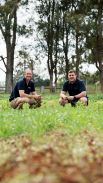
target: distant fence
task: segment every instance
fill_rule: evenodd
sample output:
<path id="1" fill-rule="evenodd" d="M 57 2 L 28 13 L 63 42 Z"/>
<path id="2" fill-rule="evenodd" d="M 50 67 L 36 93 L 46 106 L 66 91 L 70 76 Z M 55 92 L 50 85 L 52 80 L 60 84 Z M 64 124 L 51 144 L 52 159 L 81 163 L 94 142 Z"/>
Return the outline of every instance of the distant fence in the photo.
<path id="1" fill-rule="evenodd" d="M 4 92 L 3 93 L 5 92 L 5 87 L 0 87 L 0 92 Z"/>
<path id="2" fill-rule="evenodd" d="M 45 90 L 47 90 L 51 93 L 56 93 L 57 91 L 63 89 L 59 87 L 54 87 L 56 86 L 52 87 L 47 87 L 41 86 L 40 89 L 40 93 L 43 93 L 41 94 L 45 93 Z"/>
<path id="3" fill-rule="evenodd" d="M 38 94 L 38 92 L 42 94 L 53 93 L 61 93 L 59 92 L 63 89 L 59 87 L 50 87 L 42 86 L 40 87 L 36 87 L 36 91 Z"/>
<path id="4" fill-rule="evenodd" d="M 40 86 L 42 87 L 36 87 L 36 91 L 38 94 L 38 92 L 42 94 L 52 93 L 56 94 L 54 93 L 60 93 L 62 89 L 62 87 L 54 87 L 56 86 L 52 87 Z M 101 90 L 100 86 L 94 85 L 88 85 L 86 88 L 87 94 L 94 94 L 101 93 Z M 5 93 L 5 87 L 0 87 L 0 93 Z"/>
<path id="5" fill-rule="evenodd" d="M 40 94 L 53 93 L 60 93 L 62 89 L 62 87 L 48 87 L 43 86 L 39 87 L 36 87 L 36 91 L 42 93 Z M 87 94 L 94 94 L 101 93 L 101 91 L 100 87 L 98 87 L 94 85 L 95 86 L 87 86 L 86 90 L 87 92 Z"/>

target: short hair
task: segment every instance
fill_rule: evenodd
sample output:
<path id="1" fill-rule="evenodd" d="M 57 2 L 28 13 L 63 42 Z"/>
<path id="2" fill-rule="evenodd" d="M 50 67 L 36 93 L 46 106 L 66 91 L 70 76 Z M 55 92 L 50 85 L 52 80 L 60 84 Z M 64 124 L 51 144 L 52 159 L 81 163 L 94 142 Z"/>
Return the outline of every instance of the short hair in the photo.
<path id="1" fill-rule="evenodd" d="M 76 76 L 76 71 L 75 70 L 71 70 L 67 73 L 69 74 L 70 73 L 74 73 Z"/>
<path id="2" fill-rule="evenodd" d="M 32 72 L 33 71 L 29 68 L 26 68 L 25 70 L 25 74 L 27 70 L 31 70 L 31 74 Z"/>

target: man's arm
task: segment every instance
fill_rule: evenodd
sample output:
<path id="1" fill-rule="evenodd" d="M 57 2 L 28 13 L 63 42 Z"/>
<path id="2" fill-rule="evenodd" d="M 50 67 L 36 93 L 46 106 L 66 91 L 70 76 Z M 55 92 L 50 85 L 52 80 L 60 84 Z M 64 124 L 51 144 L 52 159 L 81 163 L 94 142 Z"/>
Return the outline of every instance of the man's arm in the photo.
<path id="1" fill-rule="evenodd" d="M 87 97 L 86 96 L 86 91 L 82 91 L 80 94 L 76 95 L 75 96 L 77 98 Z M 74 98 L 74 96 L 73 96 L 68 97 L 69 100 L 73 100 Z"/>
<path id="2" fill-rule="evenodd" d="M 60 96 L 62 98 L 66 100 L 69 98 L 66 96 L 66 92 L 65 91 L 61 91 Z"/>
<path id="3" fill-rule="evenodd" d="M 40 95 L 36 95 L 38 94 L 36 92 L 32 92 L 32 95 L 36 97 L 34 98 L 42 101 L 42 99 Z"/>
<path id="4" fill-rule="evenodd" d="M 25 98 L 24 97 L 28 98 L 32 98 L 40 100 L 41 98 L 41 96 L 37 95 L 37 93 L 36 92 L 32 92 L 32 95 L 29 95 L 25 93 L 24 94 L 24 90 L 19 90 L 19 94 L 21 98 Z"/>

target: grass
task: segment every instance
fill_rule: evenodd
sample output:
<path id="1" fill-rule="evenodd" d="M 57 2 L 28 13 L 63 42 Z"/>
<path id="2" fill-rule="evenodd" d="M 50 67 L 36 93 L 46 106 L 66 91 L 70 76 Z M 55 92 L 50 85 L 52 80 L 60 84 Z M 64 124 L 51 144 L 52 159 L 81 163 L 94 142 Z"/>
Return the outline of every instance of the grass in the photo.
<path id="1" fill-rule="evenodd" d="M 3 138 L 7 138 L 13 136 L 24 134 L 29 134 L 31 138 L 35 141 L 36 139 L 49 131 L 58 129 L 59 128 L 73 136 L 77 135 L 81 130 L 95 130 L 101 132 L 103 131 L 103 96 L 102 94 L 94 95 L 89 95 L 89 105 L 86 107 L 80 103 L 79 102 L 75 108 L 68 104 L 64 108 L 58 104 L 59 96 L 58 94 L 43 95 L 43 101 L 41 109 L 29 109 L 29 108 L 28 104 L 24 104 L 24 109 L 22 110 L 15 110 L 11 108 L 10 109 L 8 98 L 9 100 L 9 95 L 5 94 L 2 95 L 0 95 L 0 137 Z"/>

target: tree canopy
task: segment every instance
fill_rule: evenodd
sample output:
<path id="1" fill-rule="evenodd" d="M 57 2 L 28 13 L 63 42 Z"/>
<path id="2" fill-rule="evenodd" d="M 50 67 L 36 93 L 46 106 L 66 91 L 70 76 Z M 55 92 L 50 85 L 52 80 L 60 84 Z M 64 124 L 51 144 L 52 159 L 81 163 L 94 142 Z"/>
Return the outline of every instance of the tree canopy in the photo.
<path id="1" fill-rule="evenodd" d="M 6 68 L 6 92 L 11 92 L 11 88 L 13 84 L 13 74 L 15 58 L 14 57 L 15 54 L 16 40 L 17 33 L 20 33 L 17 35 L 24 35 L 28 37 L 33 31 L 32 40 L 34 38 L 35 48 L 33 48 L 36 52 L 35 58 L 37 58 L 38 64 L 43 63 L 44 59 L 46 60 L 47 68 L 50 78 L 50 86 L 53 86 L 53 81 L 57 87 L 58 78 L 63 77 L 67 80 L 68 78 L 68 70 L 75 69 L 78 77 L 81 70 L 81 63 L 90 63 L 95 64 L 100 74 L 101 88 L 103 92 L 103 25 L 103 0 L 80 0 L 82 1 L 74 0 L 44 0 L 35 0 L 34 2 L 26 0 L 4 0 L 3 4 L 0 3 L 0 29 L 2 34 L 5 41 L 7 52 L 7 63 L 1 54 L 0 58 L 3 62 Z M 27 25 L 20 25 L 17 21 L 18 16 L 17 11 L 20 6 L 24 6 L 26 5 L 28 9 L 30 5 L 27 3 L 31 3 L 32 9 L 34 13 L 34 10 L 37 14 L 38 19 L 34 19 L 34 15 L 31 10 L 30 14 L 32 18 L 28 19 Z M 23 54 L 23 50 L 19 51 L 19 54 L 24 55 L 26 59 L 22 57 L 22 61 L 19 61 L 19 65 L 23 68 L 25 64 L 23 64 L 27 59 L 32 66 L 32 69 L 35 65 L 35 61 L 29 58 L 25 49 Z M 33 24 L 29 26 L 31 19 Z M 36 34 L 35 39 L 34 34 Z"/>

